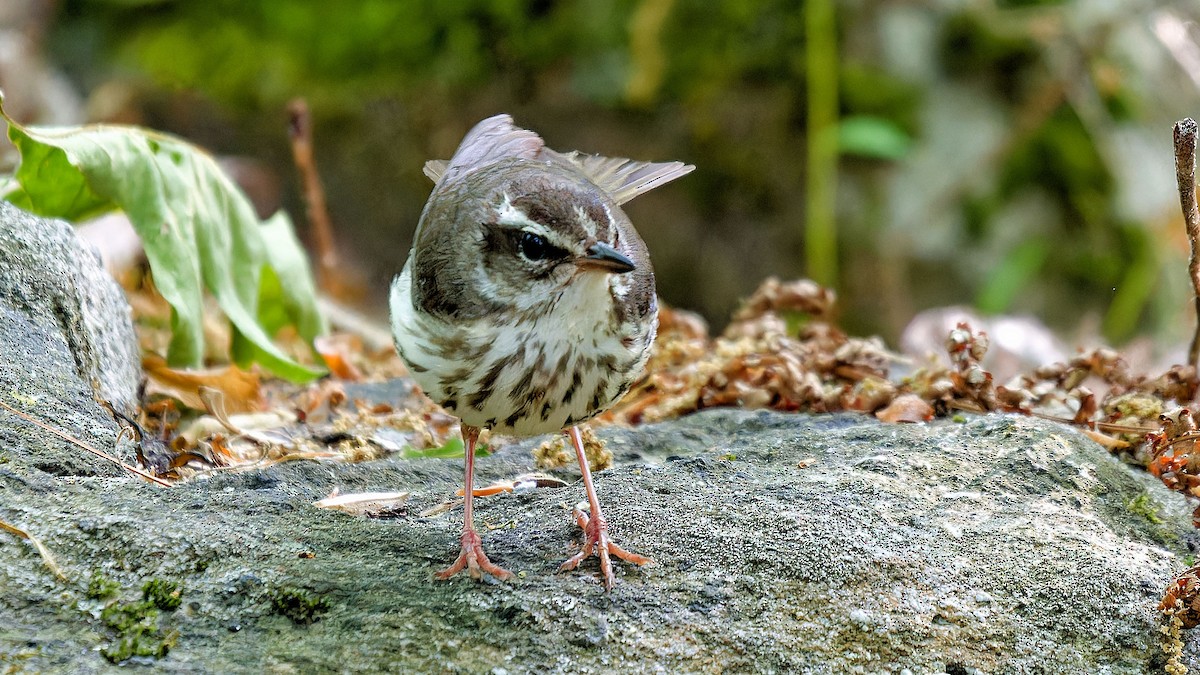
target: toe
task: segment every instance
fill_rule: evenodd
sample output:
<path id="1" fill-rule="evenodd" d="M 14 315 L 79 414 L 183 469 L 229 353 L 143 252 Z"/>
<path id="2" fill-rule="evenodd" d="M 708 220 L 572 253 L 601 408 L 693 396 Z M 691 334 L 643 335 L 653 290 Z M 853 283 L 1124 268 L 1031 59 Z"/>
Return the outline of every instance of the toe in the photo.
<path id="1" fill-rule="evenodd" d="M 611 541 L 608 546 L 608 551 L 613 555 L 625 561 L 641 566 L 653 564 L 653 560 L 649 557 L 640 555 L 626 550 Z"/>
<path id="2" fill-rule="evenodd" d="M 511 572 L 491 562 L 484 552 L 476 533 L 464 533 L 462 549 L 459 556 L 451 566 L 434 574 L 436 579 L 445 580 L 466 569 L 471 578 L 481 579 L 483 574 L 487 573 L 500 580 L 506 580 L 514 577 Z"/>

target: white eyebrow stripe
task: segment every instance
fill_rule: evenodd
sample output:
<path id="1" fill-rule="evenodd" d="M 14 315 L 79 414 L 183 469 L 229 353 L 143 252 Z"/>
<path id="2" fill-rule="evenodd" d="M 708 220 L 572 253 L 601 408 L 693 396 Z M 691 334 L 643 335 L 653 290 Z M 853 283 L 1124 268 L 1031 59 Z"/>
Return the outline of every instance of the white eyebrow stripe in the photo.
<path id="1" fill-rule="evenodd" d="M 599 226 L 582 207 L 576 206 L 574 209 L 577 221 L 580 223 L 590 239 L 597 239 L 597 233 Z"/>
<path id="2" fill-rule="evenodd" d="M 503 225 L 514 226 L 520 229 L 533 232 L 545 236 L 549 236 L 549 231 L 544 225 L 530 219 L 527 214 L 513 204 L 509 196 L 505 194 L 504 199 L 497 211 L 497 222 Z"/>
<path id="3" fill-rule="evenodd" d="M 560 233 L 553 230 L 541 223 L 531 220 L 526 213 L 513 204 L 508 194 L 504 194 L 504 199 L 497 211 L 497 223 L 503 225 L 514 227 L 524 231 L 539 235 L 557 247 L 570 251 L 573 247 L 569 246 Z"/>
<path id="4" fill-rule="evenodd" d="M 520 226 L 540 227 L 541 225 L 530 219 L 528 215 L 514 205 L 508 194 L 504 194 L 503 201 L 497 210 L 498 220 L 500 224 Z"/>

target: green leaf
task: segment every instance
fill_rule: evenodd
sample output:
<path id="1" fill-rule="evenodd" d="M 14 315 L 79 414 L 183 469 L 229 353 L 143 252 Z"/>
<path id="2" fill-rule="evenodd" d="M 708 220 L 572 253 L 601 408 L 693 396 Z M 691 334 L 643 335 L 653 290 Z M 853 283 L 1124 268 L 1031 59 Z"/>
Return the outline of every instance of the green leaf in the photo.
<path id="1" fill-rule="evenodd" d="M 317 293 L 305 251 L 295 235 L 292 222 L 285 212 L 280 211 L 261 223 L 260 231 L 266 244 L 267 265 L 262 268 L 262 277 L 259 292 L 258 322 L 268 334 L 273 334 L 285 326 L 294 324 L 301 335 L 309 339 L 326 331 L 323 319 L 312 300 Z M 234 330 L 231 348 L 234 361 L 243 366 L 252 361 L 260 363 L 280 376 L 299 381 L 310 379 L 307 369 L 291 362 L 279 362 L 275 355 L 266 351 L 239 331 Z"/>
<path id="2" fill-rule="evenodd" d="M 316 289 L 307 254 L 295 233 L 292 221 L 286 212 L 280 211 L 261 223 L 260 231 L 267 244 L 268 267 L 264 271 L 264 287 L 259 297 L 279 301 L 260 306 L 260 315 L 269 331 L 275 331 L 287 324 L 296 325 L 301 335 L 311 338 L 327 332 L 327 327 L 313 300 L 316 296 Z M 280 307 L 286 315 L 286 323 L 269 323 L 265 320 L 264 307 L 269 312 L 271 307 Z M 268 295 L 266 286 L 269 277 L 279 288 Z"/>
<path id="3" fill-rule="evenodd" d="M 142 240 L 158 289 L 172 308 L 172 336 L 167 359 L 175 366 L 200 366 L 203 354 L 202 295 L 205 289 L 212 293 L 234 327 L 234 359 L 243 364 L 254 360 L 277 375 L 299 382 L 322 375 L 322 371 L 299 364 L 280 350 L 270 335 L 291 322 L 308 341 L 325 330 L 316 307 L 315 291 L 307 261 L 284 215 L 261 224 L 246 198 L 205 152 L 183 140 L 139 128 L 126 126 L 22 127 L 7 117 L 0 102 L 0 115 L 8 124 L 8 136 L 21 153 L 21 162 L 4 198 L 33 213 L 76 221 L 117 209 L 124 211 Z"/>
<path id="4" fill-rule="evenodd" d="M 842 119 L 838 126 L 838 145 L 842 154 L 855 155 L 872 159 L 899 160 L 907 154 L 912 144 L 912 139 L 895 123 L 887 119 L 871 116 L 853 116 Z"/>
<path id="5" fill-rule="evenodd" d="M 465 457 L 465 447 L 462 439 L 457 436 L 448 440 L 441 446 L 419 450 L 409 446 L 402 449 L 401 456 L 407 459 L 442 458 L 452 458 Z M 477 444 L 475 453 L 477 457 L 484 457 L 489 455 L 490 451 L 485 444 Z"/>

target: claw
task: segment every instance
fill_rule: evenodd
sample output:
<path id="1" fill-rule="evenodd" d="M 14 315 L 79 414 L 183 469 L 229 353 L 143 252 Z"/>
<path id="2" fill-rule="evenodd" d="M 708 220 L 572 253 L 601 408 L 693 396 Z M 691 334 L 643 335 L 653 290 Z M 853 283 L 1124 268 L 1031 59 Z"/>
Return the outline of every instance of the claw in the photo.
<path id="1" fill-rule="evenodd" d="M 477 532 L 473 530 L 464 530 L 461 538 L 462 546 L 460 554 L 456 560 L 447 568 L 435 573 L 435 579 L 446 580 L 465 569 L 472 578 L 480 579 L 484 571 L 499 580 L 506 580 L 514 576 L 511 572 L 491 562 L 483 551 L 480 538 Z"/>
<path id="2" fill-rule="evenodd" d="M 596 552 L 600 560 L 600 565 L 606 591 L 611 589 L 615 582 L 610 555 L 640 566 L 654 563 L 650 558 L 626 550 L 610 540 L 607 533 L 607 524 L 602 517 L 594 516 L 590 518 L 579 509 L 574 509 L 573 514 L 577 523 L 585 532 L 584 544 L 579 552 L 561 564 L 559 572 L 576 569 L 582 561 Z"/>

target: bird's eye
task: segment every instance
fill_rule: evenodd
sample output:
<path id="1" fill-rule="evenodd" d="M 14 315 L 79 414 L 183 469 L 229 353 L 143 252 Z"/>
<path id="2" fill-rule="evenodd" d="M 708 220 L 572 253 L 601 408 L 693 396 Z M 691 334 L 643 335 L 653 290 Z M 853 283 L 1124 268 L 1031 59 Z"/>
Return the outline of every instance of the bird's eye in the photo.
<path id="1" fill-rule="evenodd" d="M 531 261 L 542 261 L 560 257 L 563 251 L 549 243 L 545 238 L 537 234 L 530 232 L 522 232 L 519 242 L 519 249 L 522 255 L 527 259 Z"/>

